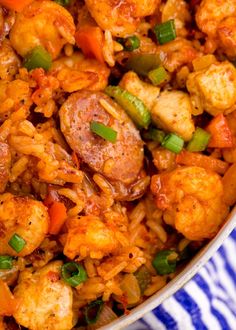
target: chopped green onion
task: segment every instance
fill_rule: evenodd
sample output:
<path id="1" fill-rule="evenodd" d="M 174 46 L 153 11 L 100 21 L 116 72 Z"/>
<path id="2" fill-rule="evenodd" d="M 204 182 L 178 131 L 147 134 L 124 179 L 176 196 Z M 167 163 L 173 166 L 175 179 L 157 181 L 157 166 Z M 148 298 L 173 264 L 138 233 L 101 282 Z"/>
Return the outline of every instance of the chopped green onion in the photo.
<path id="1" fill-rule="evenodd" d="M 147 128 L 151 122 L 151 116 L 149 111 L 142 101 L 127 91 L 123 89 L 118 86 L 109 86 L 107 87 L 106 87 L 105 91 L 109 96 L 114 98 L 116 101 L 126 112 L 138 127 L 143 128 Z"/>
<path id="2" fill-rule="evenodd" d="M 15 233 L 10 239 L 8 242 L 9 246 L 11 246 L 13 250 L 14 250 L 18 253 L 22 251 L 22 250 L 26 244 L 26 241 L 21 237 L 17 234 Z"/>
<path id="3" fill-rule="evenodd" d="M 188 144 L 186 148 L 188 151 L 193 152 L 197 152 L 204 151 L 206 148 L 209 142 L 211 135 L 211 134 L 201 128 L 197 127 L 194 133 L 192 138 Z"/>
<path id="4" fill-rule="evenodd" d="M 165 136 L 165 133 L 161 130 L 153 128 L 150 128 L 149 130 L 143 133 L 143 137 L 146 139 L 152 140 L 156 142 L 161 143 L 163 140 Z"/>
<path id="5" fill-rule="evenodd" d="M 184 140 L 180 137 L 177 135 L 173 133 L 169 133 L 171 134 L 166 135 L 161 144 L 162 146 L 163 147 L 177 154 L 180 153 L 183 148 L 184 144 Z"/>
<path id="6" fill-rule="evenodd" d="M 152 277 L 149 271 L 145 265 L 144 265 L 140 267 L 134 274 L 137 279 L 141 292 L 141 294 L 143 294 L 147 287 L 151 282 L 151 277 Z"/>
<path id="7" fill-rule="evenodd" d="M 12 257 L 8 256 L 0 256 L 0 269 L 12 269 L 13 266 L 12 261 L 13 260 Z"/>
<path id="8" fill-rule="evenodd" d="M 92 302 L 87 306 L 85 307 L 84 311 L 85 319 L 88 325 L 96 323 L 96 322 L 98 319 L 102 310 L 104 303 L 101 299 L 99 299 L 97 300 Z"/>
<path id="9" fill-rule="evenodd" d="M 168 274 L 175 272 L 177 260 L 177 256 L 178 256 L 174 251 L 168 250 L 163 250 L 159 252 L 158 252 L 155 257 L 152 263 L 153 267 L 157 270 L 156 271 L 159 275 L 163 275 Z M 169 257 L 171 257 L 172 254 L 176 254 L 173 256 L 176 258 L 170 260 Z"/>
<path id="10" fill-rule="evenodd" d="M 173 40 L 176 38 L 176 33 L 174 19 L 172 19 L 170 20 L 165 22 L 161 24 L 159 24 L 154 27 L 154 31 L 156 35 L 158 41 L 161 45 Z"/>
<path id="11" fill-rule="evenodd" d="M 129 37 L 122 39 L 124 38 L 119 38 L 117 41 L 123 45 L 125 50 L 128 51 L 132 51 L 139 48 L 140 46 L 140 39 L 136 36 L 134 35 Z"/>
<path id="12" fill-rule="evenodd" d="M 27 54 L 24 60 L 24 67 L 27 68 L 28 71 L 32 70 L 36 68 L 42 68 L 46 70 L 49 70 L 52 64 L 52 59 L 50 54 L 41 46 L 37 46 L 31 51 Z"/>
<path id="13" fill-rule="evenodd" d="M 70 4 L 70 0 L 54 0 L 54 2 L 55 2 L 62 6 L 68 6 Z"/>
<path id="14" fill-rule="evenodd" d="M 159 55 L 155 54 L 133 54 L 128 60 L 125 65 L 125 66 L 127 70 L 131 70 L 142 76 L 147 76 L 150 71 L 160 66 L 161 62 Z"/>
<path id="15" fill-rule="evenodd" d="M 92 121 L 90 124 L 90 130 L 97 135 L 108 141 L 115 143 L 117 138 L 117 132 L 111 128 L 100 123 L 95 121 Z"/>
<path id="16" fill-rule="evenodd" d="M 63 280 L 68 284 L 73 287 L 75 287 L 84 282 L 87 280 L 87 274 L 84 268 L 79 264 L 75 262 L 71 262 L 64 264 L 61 269 L 61 272 Z"/>
<path id="17" fill-rule="evenodd" d="M 168 79 L 168 74 L 165 69 L 165 68 L 161 66 L 157 68 L 153 70 L 152 70 L 148 73 L 148 77 L 151 81 L 154 86 L 159 85 L 165 81 L 169 80 Z"/>

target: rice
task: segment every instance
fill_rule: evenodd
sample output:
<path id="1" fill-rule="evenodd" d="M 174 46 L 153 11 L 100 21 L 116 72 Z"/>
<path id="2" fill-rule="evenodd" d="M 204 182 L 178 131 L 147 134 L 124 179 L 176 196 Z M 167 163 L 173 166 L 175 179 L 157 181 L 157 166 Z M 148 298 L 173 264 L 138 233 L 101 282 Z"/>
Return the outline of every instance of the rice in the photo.
<path id="1" fill-rule="evenodd" d="M 11 169 L 10 177 L 9 180 L 10 182 L 14 182 L 17 178 L 19 176 L 25 171 L 26 171 L 28 163 L 28 157 L 24 156 L 23 156 L 16 162 L 15 162 Z"/>
<path id="2" fill-rule="evenodd" d="M 148 220 L 146 223 L 149 228 L 155 232 L 160 239 L 164 244 L 167 240 L 167 234 L 163 227 L 159 224 L 152 220 Z"/>
<path id="3" fill-rule="evenodd" d="M 145 216 L 145 211 L 144 204 L 141 202 L 139 202 L 135 208 L 134 208 L 129 216 L 130 221 L 129 230 L 131 232 L 133 232 L 137 226 L 137 225 L 141 223 Z"/>
<path id="4" fill-rule="evenodd" d="M 100 100 L 99 101 L 99 102 L 103 107 L 109 114 L 120 122 L 123 122 L 122 118 L 118 111 L 109 103 L 106 100 L 102 99 Z"/>
<path id="5" fill-rule="evenodd" d="M 115 65 L 114 50 L 114 46 L 111 32 L 109 30 L 105 30 L 104 37 L 105 41 L 104 39 L 103 54 L 105 60 L 108 64 L 111 68 L 112 67 Z"/>

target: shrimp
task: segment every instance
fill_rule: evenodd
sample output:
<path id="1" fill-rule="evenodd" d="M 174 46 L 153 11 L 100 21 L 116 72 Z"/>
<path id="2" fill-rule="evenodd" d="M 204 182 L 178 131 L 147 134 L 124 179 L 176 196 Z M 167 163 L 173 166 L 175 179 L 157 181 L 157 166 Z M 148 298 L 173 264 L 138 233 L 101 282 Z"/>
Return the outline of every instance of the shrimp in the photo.
<path id="1" fill-rule="evenodd" d="M 236 20 L 236 0 L 203 0 L 198 8 L 196 15 L 196 22 L 200 30 L 204 32 L 207 36 L 209 43 L 215 43 L 215 47 L 221 49 L 227 56 L 232 57 L 236 56 L 235 46 L 236 40 L 235 18 Z"/>
<path id="2" fill-rule="evenodd" d="M 54 261 L 34 272 L 32 269 L 23 271 L 20 275 L 17 285 L 14 290 L 14 295 L 20 302 L 19 307 L 13 315 L 18 324 L 31 330 L 70 330 L 73 326 L 73 311 L 72 307 L 73 299 L 73 295 L 72 288 L 60 279 L 60 269 L 62 265 L 62 261 Z"/>
<path id="3" fill-rule="evenodd" d="M 176 39 L 163 45 L 160 45 L 157 47 L 155 52 L 160 56 L 162 62 L 164 67 L 170 72 L 174 72 L 182 66 L 186 64 L 190 64 L 193 60 L 199 56 L 199 52 L 195 49 L 190 41 L 183 38 L 176 38 Z"/>
<path id="4" fill-rule="evenodd" d="M 162 22 L 169 21 L 167 20 L 174 19 L 175 21 L 175 29 L 176 27 L 177 36 L 181 36 L 185 37 L 187 35 L 187 31 L 185 28 L 185 23 L 187 23 L 191 22 L 191 16 L 189 10 L 189 5 L 183 0 L 167 0 L 167 1 L 164 5 L 161 11 L 162 13 Z"/>
<path id="5" fill-rule="evenodd" d="M 156 100 L 154 105 L 151 110 L 152 119 L 154 123 L 168 131 L 173 132 L 179 135 L 186 141 L 190 140 L 195 129 L 193 121 L 191 117 L 192 109 L 191 102 L 188 94 L 181 91 L 163 91 L 160 95 Z"/>
<path id="6" fill-rule="evenodd" d="M 111 31 L 112 35 L 119 37 L 124 37 L 130 34 L 134 33 L 140 21 L 140 18 L 146 16 L 153 14 L 156 8 L 160 4 L 159 0 L 101 0 L 86 0 L 85 2 L 88 9 L 91 15 L 97 23 L 103 30 L 107 30 Z"/>
<path id="7" fill-rule="evenodd" d="M 9 40 L 5 39 L 2 43 L 0 47 L 0 56 L 1 60 L 0 65 L 0 79 L 5 80 L 12 80 L 16 73 L 17 73 L 20 66 L 20 60 L 11 46 Z"/>
<path id="8" fill-rule="evenodd" d="M 50 53 L 53 59 L 57 58 L 63 46 L 67 43 L 74 44 L 75 24 L 74 26 L 73 18 L 67 10 L 60 5 L 53 1 L 35 1 L 24 9 L 22 12 L 17 14 L 16 21 L 10 33 L 10 40 L 13 47 L 17 52 L 17 53 L 23 57 L 35 47 L 41 45 Z"/>
<path id="9" fill-rule="evenodd" d="M 219 175 L 211 171 L 198 167 L 184 167 L 178 168 L 170 172 L 152 176 L 151 189 L 156 198 L 157 207 L 164 211 L 164 221 L 174 227 L 189 240 L 201 240 L 211 238 L 215 235 L 225 219 L 229 209 L 223 201 L 223 194 L 224 194 L 222 181 Z"/>
<path id="10" fill-rule="evenodd" d="M 236 70 L 234 65 L 227 61 L 223 61 L 225 62 L 211 64 L 208 68 L 189 74 L 186 85 L 188 90 L 190 93 L 193 106 L 199 110 L 199 113 L 202 113 L 204 109 L 213 116 L 215 116 L 220 113 L 226 114 L 231 112 L 235 110 L 236 94 Z"/>
<path id="11" fill-rule="evenodd" d="M 218 33 L 220 44 L 220 48 L 223 48 L 224 52 L 229 58 L 233 58 L 233 60 L 236 56 L 236 16 L 232 17 L 228 17 L 226 18 L 219 24 L 218 29 Z"/>
<path id="12" fill-rule="evenodd" d="M 108 78 L 111 70 L 107 68 L 107 66 L 100 63 L 93 59 L 85 59 L 81 53 L 77 52 L 69 57 L 63 57 L 53 62 L 51 70 L 52 75 L 56 76 L 59 81 L 61 86 L 63 90 L 70 93 L 82 89 L 87 89 L 96 91 L 103 90 L 107 86 L 108 82 Z"/>
<path id="13" fill-rule="evenodd" d="M 109 227 L 101 220 L 97 217 L 93 216 L 84 216 L 79 219 L 74 221 L 70 224 L 64 248 L 64 254 L 71 259 L 73 259 L 79 255 L 81 260 L 89 255 L 91 258 L 95 258 L 100 259 L 109 254 L 117 250 L 120 246 L 115 234 L 115 228 Z"/>
<path id="14" fill-rule="evenodd" d="M 5 189 L 9 178 L 11 161 L 11 156 L 10 149 L 8 145 L 8 144 L 0 142 L 0 193 L 3 193 Z"/>
<path id="15" fill-rule="evenodd" d="M 15 196 L 9 193 L 6 193 L 0 196 L 0 235 L 1 239 L 0 246 L 0 255 L 21 256 L 25 256 L 30 254 L 40 245 L 48 231 L 49 216 L 48 215 L 47 209 L 42 202 L 31 199 L 27 197 Z M 19 253 L 14 250 L 8 243 L 14 234 L 19 235 L 25 241 L 25 245 Z"/>
<path id="16" fill-rule="evenodd" d="M 223 19 L 227 17 L 236 15 L 236 0 L 203 0 L 198 8 L 198 9 L 196 13 L 196 22 L 200 30 L 207 34 L 209 37 L 213 38 L 215 37 L 217 33 L 217 29 L 219 24 Z"/>

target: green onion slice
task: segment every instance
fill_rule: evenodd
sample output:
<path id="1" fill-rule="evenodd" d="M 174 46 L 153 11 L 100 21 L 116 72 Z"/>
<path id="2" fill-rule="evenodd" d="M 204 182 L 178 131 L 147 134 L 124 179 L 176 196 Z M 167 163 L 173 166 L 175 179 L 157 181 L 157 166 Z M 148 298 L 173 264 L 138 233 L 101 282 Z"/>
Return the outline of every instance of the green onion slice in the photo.
<path id="1" fill-rule="evenodd" d="M 177 154 L 180 153 L 183 148 L 184 144 L 184 140 L 180 137 L 177 135 L 173 133 L 169 133 L 171 134 L 166 135 L 161 144 L 162 146 L 163 147 Z"/>
<path id="2" fill-rule="evenodd" d="M 64 264 L 61 269 L 61 274 L 64 281 L 71 286 L 74 287 L 78 286 L 81 283 L 85 282 L 87 279 L 87 274 L 84 268 L 79 264 L 75 262 L 70 262 Z"/>
<path id="3" fill-rule="evenodd" d="M 122 39 L 123 38 L 119 38 L 117 41 L 123 45 L 124 46 L 124 50 L 128 51 L 132 51 L 139 48 L 140 46 L 140 39 L 136 36 L 135 35 Z"/>
<path id="4" fill-rule="evenodd" d="M 90 130 L 97 135 L 110 142 L 115 143 L 117 138 L 117 132 L 111 128 L 107 126 L 106 126 L 101 123 L 94 121 L 93 120 L 90 124 Z"/>
<path id="5" fill-rule="evenodd" d="M 96 323 L 96 322 L 98 319 L 102 310 L 104 303 L 101 299 L 99 299 L 97 300 L 92 302 L 87 306 L 85 307 L 84 311 L 85 319 L 88 325 Z"/>
<path id="6" fill-rule="evenodd" d="M 169 250 L 161 250 L 163 251 L 158 252 L 152 262 L 153 267 L 157 270 L 156 271 L 159 275 L 163 275 L 168 274 L 175 272 L 176 268 L 177 258 L 178 255 L 173 251 Z M 170 258 L 172 254 L 173 256 L 174 254 L 174 259 L 172 258 Z"/>
<path id="7" fill-rule="evenodd" d="M 42 68 L 46 70 L 49 70 L 52 64 L 52 59 L 50 54 L 41 46 L 37 46 L 31 51 L 27 54 L 24 60 L 24 67 L 27 68 L 28 71 L 32 70 L 36 68 Z"/>
<path id="8" fill-rule="evenodd" d="M 142 101 L 127 91 L 123 89 L 118 86 L 109 86 L 107 87 L 106 87 L 105 91 L 109 96 L 114 98 L 118 104 L 122 107 L 134 122 L 139 128 L 147 128 L 151 122 L 151 116 L 149 111 Z"/>
<path id="9" fill-rule="evenodd" d="M 137 280 L 142 294 L 143 294 L 147 287 L 151 282 L 151 274 L 145 265 L 142 265 L 134 274 Z"/>
<path id="10" fill-rule="evenodd" d="M 26 244 L 26 241 L 21 237 L 17 234 L 15 233 L 10 239 L 8 242 L 8 245 L 12 247 L 12 249 L 18 253 L 21 252 Z"/>
<path id="11" fill-rule="evenodd" d="M 156 35 L 158 41 L 161 45 L 173 40 L 176 38 L 176 33 L 174 19 L 172 19 L 170 20 L 165 22 L 161 24 L 159 24 L 154 27 L 154 31 Z"/>
<path id="12" fill-rule="evenodd" d="M 168 80 L 168 74 L 164 67 L 162 66 L 161 66 L 157 68 L 153 70 L 152 70 L 148 73 L 148 77 L 154 86 L 159 85 L 164 82 Z"/>
<path id="13" fill-rule="evenodd" d="M 153 128 L 150 128 L 149 130 L 143 133 L 143 137 L 148 140 L 152 140 L 159 143 L 163 143 L 162 142 L 165 136 L 165 133 L 161 130 Z"/>
<path id="14" fill-rule="evenodd" d="M 70 0 L 54 0 L 55 2 L 62 6 L 68 6 L 70 4 Z"/>
<path id="15" fill-rule="evenodd" d="M 150 71 L 160 66 L 161 62 L 159 55 L 155 54 L 132 54 L 132 55 L 128 60 L 125 65 L 125 66 L 127 70 L 131 70 L 142 76 L 146 77 Z"/>
<path id="16" fill-rule="evenodd" d="M 186 148 L 188 151 L 193 152 L 197 152 L 204 151 L 206 148 L 209 142 L 211 135 L 211 134 L 201 128 L 197 127 L 194 133 L 192 138 L 189 142 Z"/>
<path id="17" fill-rule="evenodd" d="M 13 265 L 13 258 L 9 256 L 0 256 L 0 269 L 12 269 Z"/>

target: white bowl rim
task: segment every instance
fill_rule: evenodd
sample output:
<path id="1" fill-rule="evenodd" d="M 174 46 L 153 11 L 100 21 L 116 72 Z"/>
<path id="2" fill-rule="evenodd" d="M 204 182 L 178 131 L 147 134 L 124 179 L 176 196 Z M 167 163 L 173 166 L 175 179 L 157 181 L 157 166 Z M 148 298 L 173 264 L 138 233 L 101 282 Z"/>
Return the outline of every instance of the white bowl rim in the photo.
<path id="1" fill-rule="evenodd" d="M 163 288 L 144 302 L 132 310 L 129 315 L 125 315 L 121 317 L 107 325 L 100 328 L 100 330 L 119 330 L 124 328 L 137 320 L 155 308 L 159 305 L 166 299 L 172 295 L 187 283 L 213 255 L 223 243 L 236 226 L 236 206 L 230 214 L 227 220 L 217 235 L 205 246 L 200 250 L 197 254 L 176 277 L 173 279 Z"/>

